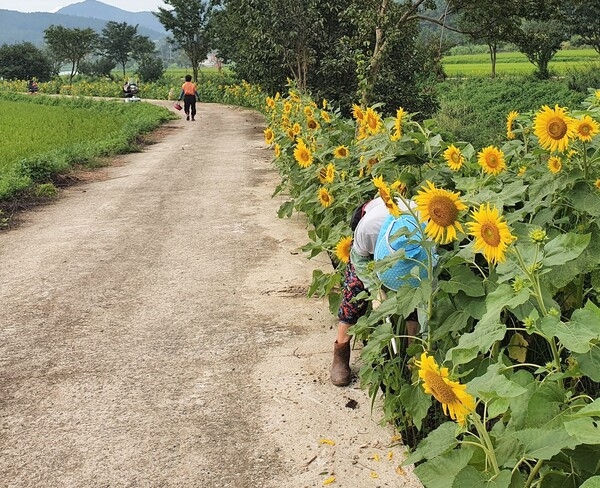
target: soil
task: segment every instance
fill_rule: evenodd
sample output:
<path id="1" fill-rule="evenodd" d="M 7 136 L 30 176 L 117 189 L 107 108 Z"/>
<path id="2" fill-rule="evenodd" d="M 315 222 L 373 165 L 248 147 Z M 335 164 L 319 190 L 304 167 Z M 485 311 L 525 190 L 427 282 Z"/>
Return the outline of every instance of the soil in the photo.
<path id="1" fill-rule="evenodd" d="M 19 225 L 0 234 L 0 487 L 255 487 L 362 487 L 421 487 L 410 467 L 400 467 L 404 451 L 390 426 L 381 424 L 381 410 L 371 410 L 367 392 L 355 380 L 347 389 L 331 386 L 328 376 L 337 322 L 323 299 L 306 297 L 313 269 L 331 269 L 326 255 L 309 261 L 300 249 L 308 240 L 304 218 L 278 219 L 277 210 L 284 196 L 271 197 L 279 179 L 263 140 L 264 118 L 255 112 L 216 104 L 200 104 L 197 121 L 173 120 L 161 128 L 142 152 L 119 157 L 83 182 L 64 188 L 55 202 L 21 213 Z M 352 368 L 357 371 L 359 351 L 354 350 Z M 170 108 L 172 102 L 154 102 Z"/>

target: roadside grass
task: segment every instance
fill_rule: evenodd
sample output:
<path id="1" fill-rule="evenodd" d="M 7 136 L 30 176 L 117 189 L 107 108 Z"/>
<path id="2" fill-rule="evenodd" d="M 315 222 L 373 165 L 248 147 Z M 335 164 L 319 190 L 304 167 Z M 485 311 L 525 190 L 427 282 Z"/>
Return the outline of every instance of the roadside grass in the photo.
<path id="1" fill-rule="evenodd" d="M 37 96 L 27 96 L 15 93 L 0 93 L 0 201 L 22 196 L 35 189 L 36 185 L 53 182 L 57 176 L 68 172 L 75 166 L 91 167 L 98 164 L 99 159 L 138 150 L 144 134 L 149 133 L 174 116 L 168 109 L 145 103 L 126 104 L 119 101 L 101 101 L 79 98 Z"/>

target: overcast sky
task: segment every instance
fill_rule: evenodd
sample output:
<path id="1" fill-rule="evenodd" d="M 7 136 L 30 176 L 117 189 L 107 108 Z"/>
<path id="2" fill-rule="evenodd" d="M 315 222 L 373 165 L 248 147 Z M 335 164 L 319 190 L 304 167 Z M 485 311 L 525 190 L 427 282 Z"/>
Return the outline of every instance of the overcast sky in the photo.
<path id="1" fill-rule="evenodd" d="M 20 11 L 21 12 L 53 12 L 68 5 L 82 2 L 79 0 L 0 0 L 0 9 Z M 117 7 L 131 12 L 148 11 L 156 11 L 159 6 L 165 6 L 161 0 L 99 0 L 103 3 Z"/>

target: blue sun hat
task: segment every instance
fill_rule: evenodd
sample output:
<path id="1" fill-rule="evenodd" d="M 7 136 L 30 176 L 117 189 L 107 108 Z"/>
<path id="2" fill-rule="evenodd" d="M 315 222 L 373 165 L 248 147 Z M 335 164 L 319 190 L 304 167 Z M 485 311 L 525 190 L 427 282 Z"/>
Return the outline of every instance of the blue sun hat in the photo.
<path id="1" fill-rule="evenodd" d="M 424 226 L 420 226 L 414 216 L 406 213 L 397 217 L 390 215 L 385 219 L 377 239 L 374 254 L 374 260 L 379 261 L 389 256 L 400 249 L 404 249 L 404 257 L 398 260 L 391 266 L 382 271 L 377 272 L 378 277 L 387 288 L 395 291 L 406 283 L 414 287 L 418 287 L 420 283 L 419 279 L 412 275 L 411 271 L 418 265 L 420 279 L 427 277 L 427 269 L 418 263 L 427 263 L 428 257 L 426 250 L 420 244 L 424 234 Z"/>

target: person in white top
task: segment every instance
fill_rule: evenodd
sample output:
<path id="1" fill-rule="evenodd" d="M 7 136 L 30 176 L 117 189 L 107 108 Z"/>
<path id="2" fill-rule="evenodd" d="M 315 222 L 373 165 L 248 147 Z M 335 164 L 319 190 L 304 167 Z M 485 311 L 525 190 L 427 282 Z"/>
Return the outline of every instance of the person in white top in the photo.
<path id="1" fill-rule="evenodd" d="M 352 375 L 350 364 L 350 343 L 351 337 L 348 333 L 349 328 L 357 322 L 359 318 L 367 312 L 368 302 L 364 300 L 354 300 L 357 295 L 375 285 L 367 270 L 368 264 L 372 261 L 379 233 L 384 222 L 390 214 L 382 198 L 378 197 L 363 205 L 363 214 L 355 228 L 350 254 L 350 260 L 347 266 L 344 278 L 342 300 L 338 312 L 338 319 L 337 336 L 334 345 L 334 358 L 330 373 L 330 379 L 335 386 L 346 386 L 351 383 Z M 419 328 L 416 313 L 414 312 L 406 318 L 407 335 L 417 335 Z M 396 200 L 401 212 L 405 212 L 409 209 L 402 200 Z M 410 200 L 409 205 L 413 208 L 417 205 Z"/>

